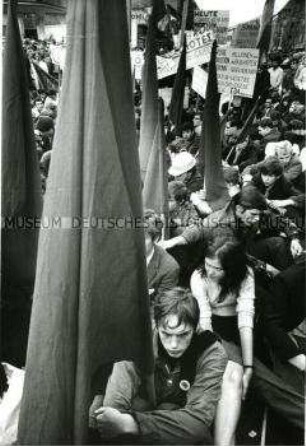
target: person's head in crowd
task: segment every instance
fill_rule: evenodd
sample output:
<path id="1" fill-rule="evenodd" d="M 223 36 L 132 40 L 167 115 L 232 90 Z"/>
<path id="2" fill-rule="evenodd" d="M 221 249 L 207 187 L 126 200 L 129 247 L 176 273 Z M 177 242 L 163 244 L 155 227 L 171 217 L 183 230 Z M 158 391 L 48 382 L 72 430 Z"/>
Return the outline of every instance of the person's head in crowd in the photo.
<path id="1" fill-rule="evenodd" d="M 186 186 L 182 181 L 177 181 L 175 180 L 168 183 L 168 192 L 169 200 L 174 201 L 179 204 L 186 202 L 188 200 L 190 195 Z"/>
<path id="2" fill-rule="evenodd" d="M 172 160 L 172 164 L 168 171 L 169 175 L 173 177 L 179 181 L 186 181 L 191 175 L 196 167 L 196 160 L 190 153 L 186 152 L 181 152 L 175 156 Z"/>
<path id="3" fill-rule="evenodd" d="M 35 105 L 39 113 L 43 110 L 44 106 L 43 101 L 42 99 L 37 99 L 35 103 Z"/>
<path id="4" fill-rule="evenodd" d="M 233 119 L 233 120 L 227 122 L 225 126 L 224 133 L 226 137 L 230 137 L 232 136 L 237 137 L 242 126 L 242 125 L 241 121 L 237 119 Z"/>
<path id="5" fill-rule="evenodd" d="M 274 157 L 270 156 L 272 157 L 267 157 L 264 161 L 260 163 L 259 168 L 261 179 L 265 186 L 267 188 L 271 187 L 275 182 L 283 173 L 283 166 L 280 161 L 277 157 Z"/>
<path id="6" fill-rule="evenodd" d="M 247 259 L 245 251 L 241 243 L 240 243 L 234 238 L 232 234 L 222 231 L 222 233 L 212 233 L 211 238 L 207 240 L 204 262 L 200 268 L 203 276 L 214 282 L 218 283 L 221 288 L 221 292 L 218 300 L 221 301 L 230 293 L 238 295 L 242 281 L 245 279 L 247 272 Z"/>
<path id="7" fill-rule="evenodd" d="M 290 113 L 297 116 L 302 115 L 305 110 L 305 105 L 301 103 L 302 102 L 298 99 L 294 99 L 291 103 L 289 109 L 289 113 Z"/>
<path id="8" fill-rule="evenodd" d="M 271 118 L 262 118 L 259 123 L 258 130 L 259 134 L 263 137 L 267 136 L 272 130 L 274 126 Z"/>
<path id="9" fill-rule="evenodd" d="M 197 112 L 194 116 L 193 121 L 194 131 L 198 137 L 199 136 L 201 135 L 202 126 L 202 122 L 201 115 L 198 113 Z"/>
<path id="10" fill-rule="evenodd" d="M 167 147 L 170 154 L 171 159 L 175 157 L 181 152 L 182 146 L 182 140 L 181 138 L 177 138 L 173 140 L 168 144 L 168 147 Z"/>
<path id="11" fill-rule="evenodd" d="M 265 104 L 264 105 L 266 110 L 269 110 L 272 106 L 272 99 L 273 98 L 269 97 L 265 100 Z"/>
<path id="12" fill-rule="evenodd" d="M 273 57 L 271 59 L 271 67 L 275 70 L 280 67 L 282 60 L 280 56 L 281 55 L 273 55 Z"/>
<path id="13" fill-rule="evenodd" d="M 281 115 L 279 111 L 275 110 L 271 110 L 270 117 L 270 118 L 272 121 L 273 127 L 276 127 L 281 126 L 280 123 L 281 119 Z"/>
<path id="14" fill-rule="evenodd" d="M 233 197 L 240 192 L 240 177 L 239 170 L 237 166 L 226 166 L 224 167 L 223 168 L 223 174 L 228 190 L 229 195 L 231 198 Z"/>
<path id="15" fill-rule="evenodd" d="M 57 95 L 57 94 L 56 90 L 52 89 L 50 90 L 48 90 L 47 95 L 47 96 L 55 101 L 56 101 Z"/>
<path id="16" fill-rule="evenodd" d="M 182 357 L 190 345 L 196 330 L 199 322 L 200 312 L 198 302 L 193 296 L 190 290 L 179 287 L 174 288 L 163 292 L 158 295 L 154 305 L 154 319 L 161 344 L 168 355 L 172 358 L 176 359 Z"/>
<path id="17" fill-rule="evenodd" d="M 278 91 L 274 90 L 270 92 L 270 97 L 273 104 L 274 104 L 280 101 L 280 96 Z"/>
<path id="18" fill-rule="evenodd" d="M 144 226 L 145 242 L 146 258 L 150 257 L 154 251 L 154 246 L 160 239 L 162 235 L 163 222 L 160 217 L 156 214 L 154 210 L 148 209 L 144 211 Z"/>
<path id="19" fill-rule="evenodd" d="M 302 130 L 304 130 L 304 125 L 303 121 L 297 119 L 293 119 L 289 122 L 288 127 L 288 131 L 290 131 L 297 134 L 298 135 L 303 133 Z"/>
<path id="20" fill-rule="evenodd" d="M 44 102 L 47 96 L 47 94 L 44 90 L 40 89 L 38 90 L 38 94 L 41 100 L 42 101 Z"/>
<path id="21" fill-rule="evenodd" d="M 276 146 L 275 150 L 275 154 L 278 159 L 282 165 L 282 166 L 286 166 L 291 160 L 293 156 L 293 148 L 291 143 L 287 140 L 279 142 Z"/>
<path id="22" fill-rule="evenodd" d="M 194 132 L 194 130 L 192 122 L 185 122 L 182 127 L 182 135 L 183 139 L 190 140 L 191 140 Z"/>
<path id="23" fill-rule="evenodd" d="M 54 130 L 54 122 L 52 118 L 48 116 L 40 116 L 38 120 L 36 125 L 36 129 L 44 135 L 48 135 L 50 136 L 53 134 Z"/>
<path id="24" fill-rule="evenodd" d="M 235 208 L 236 216 L 240 222 L 242 222 L 244 226 L 251 227 L 257 227 L 259 223 L 262 212 L 267 209 L 267 204 L 265 198 L 254 185 L 246 185 L 241 188 L 241 192 L 235 197 Z"/>

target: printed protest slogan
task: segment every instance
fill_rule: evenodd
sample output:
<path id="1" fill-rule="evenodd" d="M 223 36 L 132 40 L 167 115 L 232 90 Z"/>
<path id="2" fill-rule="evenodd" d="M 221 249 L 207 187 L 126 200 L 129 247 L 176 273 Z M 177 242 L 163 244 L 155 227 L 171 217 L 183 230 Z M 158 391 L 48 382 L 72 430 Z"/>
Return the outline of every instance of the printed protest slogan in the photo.
<path id="1" fill-rule="evenodd" d="M 206 32 L 202 31 L 195 33 L 190 31 L 186 33 L 186 43 L 187 47 L 186 58 L 186 70 L 190 69 L 205 63 L 208 63 L 210 59 L 211 48 L 214 36 L 212 32 Z M 162 79 L 176 73 L 177 71 L 180 55 L 180 51 L 173 51 L 162 56 L 157 56 L 157 71 L 158 79 Z"/>

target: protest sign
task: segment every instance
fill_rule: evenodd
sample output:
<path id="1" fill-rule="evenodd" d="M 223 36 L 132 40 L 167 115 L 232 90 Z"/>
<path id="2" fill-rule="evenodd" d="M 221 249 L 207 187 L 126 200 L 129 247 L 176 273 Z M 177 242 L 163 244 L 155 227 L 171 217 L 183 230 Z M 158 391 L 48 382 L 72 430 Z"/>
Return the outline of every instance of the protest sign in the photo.
<path id="1" fill-rule="evenodd" d="M 195 67 L 193 70 L 193 75 L 191 88 L 203 98 L 205 98 L 206 94 L 206 89 L 208 77 L 208 73 L 206 71 L 199 67 Z"/>
<path id="2" fill-rule="evenodd" d="M 231 45 L 232 47 L 241 48 L 255 48 L 259 31 L 260 25 L 260 19 L 254 19 L 256 20 L 249 21 L 238 25 L 233 33 Z"/>
<path id="3" fill-rule="evenodd" d="M 230 16 L 228 10 L 201 10 L 196 9 L 194 12 L 194 19 L 195 29 L 202 29 L 205 31 L 211 30 L 214 34 L 219 44 L 225 44 L 227 39 L 227 32 L 229 24 L 229 20 Z"/>
<path id="4" fill-rule="evenodd" d="M 234 95 L 239 95 L 239 96 L 252 98 L 253 94 L 256 77 L 259 54 L 259 50 L 246 48 L 242 49 L 228 47 L 218 48 L 217 61 L 218 88 L 220 93 L 230 93 Z"/>
<path id="5" fill-rule="evenodd" d="M 208 63 L 210 59 L 211 46 L 214 38 L 212 32 L 205 32 L 201 31 L 197 33 L 190 31 L 186 33 L 186 45 L 187 49 L 186 54 L 186 69 L 190 69 L 195 67 L 204 63 Z M 161 79 L 176 73 L 177 71 L 180 55 L 180 51 L 173 51 L 162 56 L 157 56 L 157 73 L 158 79 Z"/>

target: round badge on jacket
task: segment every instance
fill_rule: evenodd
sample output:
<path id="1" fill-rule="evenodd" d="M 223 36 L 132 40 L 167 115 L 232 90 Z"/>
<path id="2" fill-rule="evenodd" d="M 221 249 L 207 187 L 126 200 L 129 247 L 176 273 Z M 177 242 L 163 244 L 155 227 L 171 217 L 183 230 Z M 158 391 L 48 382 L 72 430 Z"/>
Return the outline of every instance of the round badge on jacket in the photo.
<path id="1" fill-rule="evenodd" d="M 189 381 L 185 380 L 181 380 L 179 384 L 180 389 L 186 392 L 190 389 L 191 385 L 190 385 Z"/>

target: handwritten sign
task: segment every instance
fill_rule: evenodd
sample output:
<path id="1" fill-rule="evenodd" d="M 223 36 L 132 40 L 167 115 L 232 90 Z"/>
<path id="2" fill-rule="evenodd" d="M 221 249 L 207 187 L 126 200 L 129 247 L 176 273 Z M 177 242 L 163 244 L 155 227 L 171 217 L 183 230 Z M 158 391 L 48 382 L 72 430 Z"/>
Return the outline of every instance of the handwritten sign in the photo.
<path id="1" fill-rule="evenodd" d="M 220 93 L 230 93 L 233 95 L 238 95 L 244 97 L 248 97 L 252 98 L 253 94 L 256 77 L 259 54 L 259 50 L 247 48 L 241 49 L 229 47 L 220 47 L 218 50 L 216 63 L 217 67 L 218 87 Z"/>
<path id="2" fill-rule="evenodd" d="M 225 44 L 227 39 L 227 33 L 229 22 L 230 15 L 228 10 L 200 10 L 194 10 L 194 19 L 195 29 L 203 29 L 203 31 L 207 31 L 211 30 L 214 34 L 219 44 Z"/>

